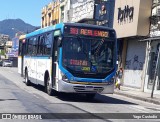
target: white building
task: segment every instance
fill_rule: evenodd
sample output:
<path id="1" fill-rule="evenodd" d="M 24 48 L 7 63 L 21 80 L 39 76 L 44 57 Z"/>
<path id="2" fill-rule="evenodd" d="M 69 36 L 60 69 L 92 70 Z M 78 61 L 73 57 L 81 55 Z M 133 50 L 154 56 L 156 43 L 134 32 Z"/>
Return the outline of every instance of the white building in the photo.
<path id="1" fill-rule="evenodd" d="M 60 15 L 59 19 L 60 17 L 60 22 L 69 22 L 69 16 L 70 4 L 70 0 L 61 0 L 60 7 Z"/>

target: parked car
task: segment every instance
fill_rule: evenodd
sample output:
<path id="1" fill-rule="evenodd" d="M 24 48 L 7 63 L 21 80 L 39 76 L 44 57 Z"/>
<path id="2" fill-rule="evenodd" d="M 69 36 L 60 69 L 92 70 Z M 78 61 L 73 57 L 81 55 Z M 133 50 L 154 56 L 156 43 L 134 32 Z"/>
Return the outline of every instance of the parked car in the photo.
<path id="1" fill-rule="evenodd" d="M 6 59 L 4 60 L 3 61 L 2 66 L 5 67 L 12 67 L 12 61 L 7 59 Z"/>

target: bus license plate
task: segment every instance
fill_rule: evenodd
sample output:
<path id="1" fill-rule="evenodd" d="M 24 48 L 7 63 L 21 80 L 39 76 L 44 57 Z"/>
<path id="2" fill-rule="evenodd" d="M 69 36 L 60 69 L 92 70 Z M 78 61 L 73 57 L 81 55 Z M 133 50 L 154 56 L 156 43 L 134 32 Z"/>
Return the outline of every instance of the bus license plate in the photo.
<path id="1" fill-rule="evenodd" d="M 86 90 L 91 91 L 95 90 L 94 89 L 94 87 L 92 86 L 88 86 L 87 85 Z"/>

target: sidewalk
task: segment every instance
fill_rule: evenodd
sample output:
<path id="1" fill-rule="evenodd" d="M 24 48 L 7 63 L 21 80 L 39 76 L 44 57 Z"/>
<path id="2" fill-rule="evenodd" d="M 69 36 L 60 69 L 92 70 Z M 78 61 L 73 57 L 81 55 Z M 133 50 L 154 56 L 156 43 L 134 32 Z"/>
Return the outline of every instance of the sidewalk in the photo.
<path id="1" fill-rule="evenodd" d="M 151 97 L 151 93 L 147 93 L 145 92 L 139 91 L 135 89 L 123 86 L 121 86 L 121 90 L 115 89 L 114 92 L 116 94 L 125 96 L 136 99 L 152 103 L 157 104 L 159 104 L 160 106 L 160 95 L 156 95 L 154 94 L 152 99 Z"/>

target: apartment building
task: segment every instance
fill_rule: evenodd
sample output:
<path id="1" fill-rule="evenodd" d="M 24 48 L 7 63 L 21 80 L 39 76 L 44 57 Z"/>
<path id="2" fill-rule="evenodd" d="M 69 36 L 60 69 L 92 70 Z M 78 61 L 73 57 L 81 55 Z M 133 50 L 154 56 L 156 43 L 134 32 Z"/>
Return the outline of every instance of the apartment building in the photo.
<path id="1" fill-rule="evenodd" d="M 60 22 L 60 17 L 59 19 L 60 15 L 59 17 L 60 11 L 60 1 L 58 0 L 57 1 L 53 1 L 49 3 L 49 4 L 42 8 L 41 15 L 42 13 L 41 22 L 41 28 L 42 28 L 56 24 Z"/>

